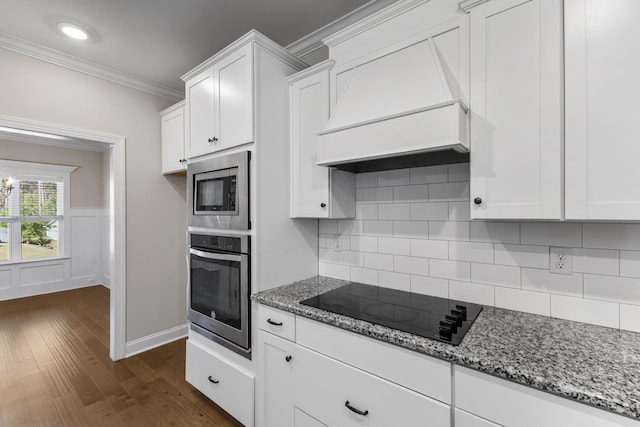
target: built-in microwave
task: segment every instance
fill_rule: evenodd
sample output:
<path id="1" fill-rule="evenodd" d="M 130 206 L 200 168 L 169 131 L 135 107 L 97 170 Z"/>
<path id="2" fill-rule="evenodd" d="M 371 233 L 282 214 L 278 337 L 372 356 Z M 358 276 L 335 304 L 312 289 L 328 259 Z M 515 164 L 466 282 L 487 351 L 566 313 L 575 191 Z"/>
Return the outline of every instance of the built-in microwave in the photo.
<path id="1" fill-rule="evenodd" d="M 249 203 L 249 171 L 250 151 L 245 151 L 190 163 L 187 168 L 188 186 L 189 226 L 214 229 L 250 230 Z"/>

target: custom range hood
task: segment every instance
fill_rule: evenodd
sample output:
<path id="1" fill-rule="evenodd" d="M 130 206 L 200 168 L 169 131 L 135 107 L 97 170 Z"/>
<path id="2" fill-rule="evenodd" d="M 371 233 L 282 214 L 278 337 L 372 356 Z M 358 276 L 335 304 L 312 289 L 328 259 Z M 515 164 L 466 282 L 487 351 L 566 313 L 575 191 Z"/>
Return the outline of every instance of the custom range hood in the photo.
<path id="1" fill-rule="evenodd" d="M 318 151 L 317 164 L 357 172 L 468 161 L 467 107 L 461 99 L 457 75 L 457 49 L 448 52 L 449 43 L 442 43 L 442 49 L 432 37 L 359 65 L 342 74 L 344 87 L 326 128 L 318 134 Z"/>

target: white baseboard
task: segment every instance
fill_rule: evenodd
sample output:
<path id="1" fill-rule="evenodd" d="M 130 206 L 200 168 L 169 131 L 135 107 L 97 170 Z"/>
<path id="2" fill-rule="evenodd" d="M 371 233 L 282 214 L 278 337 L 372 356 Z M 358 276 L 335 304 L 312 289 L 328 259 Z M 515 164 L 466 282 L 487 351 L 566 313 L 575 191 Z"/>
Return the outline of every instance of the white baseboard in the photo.
<path id="1" fill-rule="evenodd" d="M 188 325 L 186 322 L 185 324 L 134 340 L 126 343 L 125 357 L 130 357 L 182 338 L 187 337 L 188 333 Z"/>
<path id="2" fill-rule="evenodd" d="M 93 283 L 87 283 L 84 281 L 73 281 L 56 281 L 17 288 L 0 289 L 0 301 L 15 299 L 65 291 L 94 286 L 97 284 Z"/>
<path id="3" fill-rule="evenodd" d="M 104 287 L 109 288 L 111 287 L 111 281 L 110 276 L 106 275 L 103 275 L 102 278 L 102 283 L 101 283 Z"/>

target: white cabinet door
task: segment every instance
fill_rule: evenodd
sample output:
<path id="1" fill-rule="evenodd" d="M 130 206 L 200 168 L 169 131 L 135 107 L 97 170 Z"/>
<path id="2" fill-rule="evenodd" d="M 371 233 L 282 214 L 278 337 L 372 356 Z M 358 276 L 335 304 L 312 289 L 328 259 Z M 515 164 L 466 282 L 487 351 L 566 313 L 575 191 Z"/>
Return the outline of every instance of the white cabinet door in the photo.
<path id="1" fill-rule="evenodd" d="M 294 401 L 296 407 L 328 426 L 353 427 L 365 425 L 371 427 L 386 427 L 400 425 L 404 427 L 421 427 L 427 425 L 437 427 L 450 426 L 450 406 L 409 390 L 405 388 L 310 350 L 297 346 L 293 361 L 295 372 L 295 390 Z"/>
<path id="2" fill-rule="evenodd" d="M 470 98 L 471 108 L 471 211 L 473 219 L 560 219 L 562 215 L 563 128 L 562 0 L 493 0 L 472 9 L 470 38 L 471 70 Z"/>
<path id="3" fill-rule="evenodd" d="M 205 71 L 186 82 L 186 116 L 188 157 L 191 158 L 243 144 L 252 142 L 254 138 L 253 89 L 253 44 L 250 43 L 229 54 Z"/>
<path id="4" fill-rule="evenodd" d="M 216 123 L 215 137 L 219 140 L 214 142 L 214 151 L 216 151 L 254 141 L 253 90 L 253 44 L 250 43 L 225 57 L 214 66 L 215 83 L 216 113 L 215 125 Z"/>
<path id="5" fill-rule="evenodd" d="M 291 342 L 264 332 L 259 332 L 259 340 L 258 344 L 260 359 L 262 364 L 261 389 L 262 398 L 259 403 L 260 407 L 257 419 L 260 427 L 294 427 L 294 390 L 293 369 L 295 360 L 295 344 Z"/>
<path id="6" fill-rule="evenodd" d="M 300 79 L 290 79 L 291 111 L 291 218 L 346 218 L 355 216 L 355 174 L 316 165 L 317 159 L 317 133 L 323 130 L 329 118 L 329 70 L 325 67 L 317 72 Z M 305 76 L 309 72 L 305 70 Z"/>
<path id="7" fill-rule="evenodd" d="M 186 126 L 187 152 L 189 159 L 212 151 L 215 133 L 214 122 L 214 76 L 211 70 L 207 70 L 186 82 Z"/>
<path id="8" fill-rule="evenodd" d="M 566 104 L 566 206 L 566 219 L 622 220 L 640 220 L 640 192 L 637 187 L 640 180 L 638 133 L 637 129 L 640 110 L 636 95 L 640 89 L 640 57 L 637 53 L 640 49 L 640 27 L 637 22 L 640 11 L 640 2 L 633 0 L 565 0 Z"/>
<path id="9" fill-rule="evenodd" d="M 161 112 L 161 129 L 162 151 L 162 170 L 163 174 L 169 174 L 179 172 L 184 172 L 186 169 L 185 146 L 184 102 L 181 102 Z"/>

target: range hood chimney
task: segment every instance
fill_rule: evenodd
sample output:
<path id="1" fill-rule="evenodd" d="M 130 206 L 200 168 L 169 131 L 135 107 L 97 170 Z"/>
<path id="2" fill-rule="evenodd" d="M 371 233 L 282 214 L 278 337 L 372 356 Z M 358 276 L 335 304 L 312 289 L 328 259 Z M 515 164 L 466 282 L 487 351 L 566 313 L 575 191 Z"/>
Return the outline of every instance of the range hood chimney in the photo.
<path id="1" fill-rule="evenodd" d="M 402 159 L 408 160 L 407 167 L 425 164 L 468 161 L 467 118 L 468 108 L 460 98 L 460 89 L 455 76 L 432 38 L 424 40 L 364 63 L 353 68 L 327 125 L 318 135 L 318 151 L 317 164 L 358 172 L 387 169 L 386 164 L 403 164 Z M 430 152 L 446 150 L 430 159 Z M 370 164 L 367 168 L 356 168 L 357 164 Z"/>

